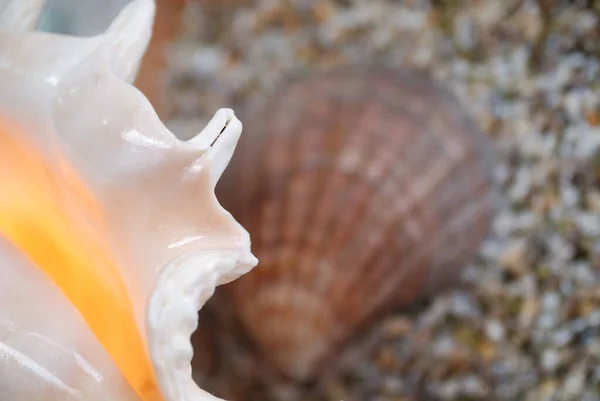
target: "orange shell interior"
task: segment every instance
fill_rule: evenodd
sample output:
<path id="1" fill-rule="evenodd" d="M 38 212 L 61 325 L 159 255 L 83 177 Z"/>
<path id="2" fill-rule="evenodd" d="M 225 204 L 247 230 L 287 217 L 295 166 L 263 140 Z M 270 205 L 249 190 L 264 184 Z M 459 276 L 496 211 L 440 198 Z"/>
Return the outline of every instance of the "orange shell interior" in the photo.
<path id="1" fill-rule="evenodd" d="M 2 185 L 0 192 L 0 233 L 26 254 L 38 267 L 46 273 L 83 316 L 89 327 L 114 361 L 130 384 L 144 401 L 157 401 L 162 400 L 153 369 L 141 335 L 135 323 L 132 304 L 124 283 L 118 271 L 118 262 L 105 242 L 107 231 L 103 223 L 103 210 L 68 161 L 54 151 L 52 164 L 26 140 L 27 136 L 22 129 L 6 121 L 0 120 L 0 181 Z"/>

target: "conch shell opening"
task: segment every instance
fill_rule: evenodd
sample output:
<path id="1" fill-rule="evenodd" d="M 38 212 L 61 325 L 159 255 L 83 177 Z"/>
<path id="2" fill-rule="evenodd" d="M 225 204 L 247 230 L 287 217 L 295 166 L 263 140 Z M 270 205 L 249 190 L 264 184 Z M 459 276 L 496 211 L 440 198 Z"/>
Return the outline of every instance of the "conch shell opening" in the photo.
<path id="1" fill-rule="evenodd" d="M 5 122 L 0 124 L 0 170 L 11 174 L 2 174 L 3 189 L 0 193 L 0 233 L 26 254 L 37 267 L 46 273 L 80 312 L 93 332 L 132 385 L 144 399 L 160 399 L 148 395 L 158 392 L 153 370 L 139 331 L 135 324 L 134 311 L 124 283 L 116 266 L 118 262 L 102 239 L 108 235 L 100 206 L 73 169 L 67 162 L 57 163 L 55 168 L 28 144 L 21 139 L 27 136 Z"/>
<path id="2" fill-rule="evenodd" d="M 32 265 L 50 280 L 36 279 L 40 294 L 59 292 L 64 299 L 49 304 L 48 316 L 38 316 L 25 331 L 23 320 L 30 311 L 45 307 L 45 298 L 13 303 L 9 297 L 0 303 L 0 355 L 21 355 L 5 368 L 0 367 L 0 386 L 14 401 L 37 400 L 30 395 L 31 388 L 50 386 L 51 391 L 32 395 L 42 400 L 55 399 L 174 401 L 218 399 L 198 388 L 192 380 L 190 363 L 193 352 L 189 339 L 197 324 L 197 312 L 219 285 L 234 280 L 258 264 L 251 252 L 249 235 L 217 201 L 213 189 L 231 158 L 243 127 L 231 109 L 221 109 L 198 137 L 183 143 L 165 128 L 143 94 L 131 86 L 150 37 L 155 8 L 153 0 L 136 0 L 126 7 L 103 36 L 78 38 L 32 31 L 44 1 L 16 0 L 0 6 L 0 215 L 0 273 L 16 276 L 21 265 Z M 25 349 L 22 341 L 12 345 L 10 338 L 28 333 L 46 339 L 37 347 Z M 45 358 L 57 348 L 86 361 L 68 367 L 64 358 Z M 23 280 L 15 281 L 16 295 L 34 288 L 32 279 L 23 272 Z M 29 386 L 23 385 L 25 374 L 34 374 Z M 14 329 L 8 335 L 1 329 L 8 322 Z M 73 307 L 83 320 L 71 316 Z M 52 318 L 65 323 L 58 328 Z"/>

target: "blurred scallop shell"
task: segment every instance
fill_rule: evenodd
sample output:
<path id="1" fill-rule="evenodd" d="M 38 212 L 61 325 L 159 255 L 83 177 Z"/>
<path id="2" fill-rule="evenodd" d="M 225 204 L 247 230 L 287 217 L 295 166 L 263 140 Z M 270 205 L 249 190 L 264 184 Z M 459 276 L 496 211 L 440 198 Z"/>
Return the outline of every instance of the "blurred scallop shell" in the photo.
<path id="1" fill-rule="evenodd" d="M 300 379 L 313 378 L 352 336 L 374 318 L 394 307 L 404 306 L 451 283 L 461 268 L 470 261 L 487 232 L 493 210 L 492 172 L 492 147 L 454 97 L 419 72 L 382 70 L 368 72 L 348 69 L 294 81 L 244 116 L 246 135 L 240 141 L 235 158 L 216 190 L 223 204 L 250 233 L 259 264 L 251 273 L 220 290 L 232 305 L 249 335 L 266 358 L 287 375 Z"/>
<path id="2" fill-rule="evenodd" d="M 220 285 L 235 279 L 258 263 L 250 251 L 249 235 L 216 200 L 214 188 L 231 157 L 243 127 L 230 109 L 220 109 L 201 133 L 186 143 L 179 140 L 163 126 L 147 99 L 131 85 L 151 34 L 155 6 L 153 0 L 136 0 L 127 6 L 104 34 L 83 38 L 32 31 L 44 2 L 33 0 L 4 1 L 0 2 L 0 273 L 0 396 L 5 401 L 102 400 L 186 401 L 218 400 L 192 382 L 190 362 L 193 353 L 189 338 L 197 324 L 197 311 Z"/>

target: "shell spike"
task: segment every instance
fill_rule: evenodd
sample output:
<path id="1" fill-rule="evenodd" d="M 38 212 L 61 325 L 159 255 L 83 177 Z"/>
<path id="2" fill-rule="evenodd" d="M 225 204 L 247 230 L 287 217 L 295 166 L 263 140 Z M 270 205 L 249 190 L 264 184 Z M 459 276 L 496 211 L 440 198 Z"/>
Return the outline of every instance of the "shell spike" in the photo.
<path id="1" fill-rule="evenodd" d="M 156 7 L 154 0 L 136 0 L 126 5 L 107 30 L 102 36 L 102 45 L 107 51 L 114 73 L 127 82 L 132 83 L 135 79 L 143 56 L 150 41 Z"/>
<path id="2" fill-rule="evenodd" d="M 234 115 L 233 110 L 224 108 L 218 110 L 202 131 L 194 137 L 187 142 L 203 149 L 207 149 L 212 145 Z"/>
<path id="3" fill-rule="evenodd" d="M 231 114 L 219 137 L 208 152 L 208 156 L 210 161 L 211 171 L 211 177 L 213 184 L 213 189 L 217 183 L 231 159 L 242 131 L 242 124 L 235 116 L 230 109 Z"/>
<path id="4" fill-rule="evenodd" d="M 36 26 L 45 3 L 45 0 L 0 0 L 0 29 L 12 32 L 32 31 Z"/>
<path id="5" fill-rule="evenodd" d="M 242 124 L 235 115 L 232 109 L 223 108 L 218 110 L 204 129 L 195 137 L 189 140 L 189 143 L 207 150 L 203 158 L 208 157 L 211 168 L 211 179 L 214 187 L 216 185 L 228 164 L 236 147 L 242 131 Z"/>

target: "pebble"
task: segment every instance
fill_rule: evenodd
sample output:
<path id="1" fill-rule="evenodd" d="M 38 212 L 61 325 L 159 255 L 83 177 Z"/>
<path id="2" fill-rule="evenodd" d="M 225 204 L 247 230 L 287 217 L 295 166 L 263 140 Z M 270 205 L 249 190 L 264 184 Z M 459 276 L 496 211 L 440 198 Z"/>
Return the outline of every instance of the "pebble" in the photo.
<path id="1" fill-rule="evenodd" d="M 489 338 L 494 341 L 498 342 L 503 340 L 505 336 L 505 331 L 504 327 L 502 323 L 496 320 L 488 320 L 486 323 L 486 333 Z"/>

